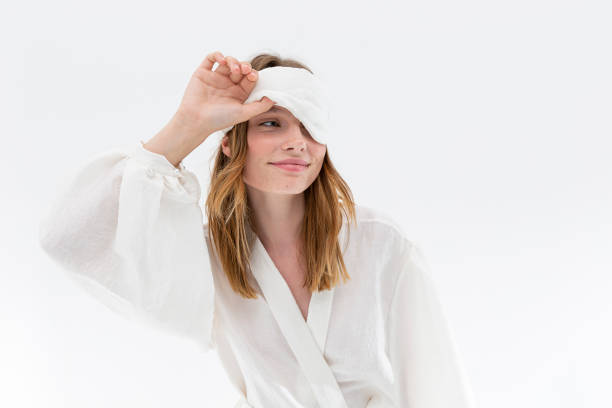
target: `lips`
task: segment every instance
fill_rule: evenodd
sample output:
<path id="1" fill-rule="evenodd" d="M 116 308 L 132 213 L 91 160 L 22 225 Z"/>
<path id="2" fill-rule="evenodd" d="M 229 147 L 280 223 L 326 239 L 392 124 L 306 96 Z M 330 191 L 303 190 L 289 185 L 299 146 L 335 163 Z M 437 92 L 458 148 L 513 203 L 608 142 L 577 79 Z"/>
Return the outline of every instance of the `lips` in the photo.
<path id="1" fill-rule="evenodd" d="M 297 164 L 275 163 L 269 163 L 272 165 L 280 169 L 291 172 L 305 172 L 306 170 L 309 166 L 305 165 Z"/>
<path id="2" fill-rule="evenodd" d="M 309 166 L 309 162 L 308 164 L 306 161 L 298 159 L 287 159 L 283 160 L 274 162 L 271 162 L 271 164 L 290 164 L 306 166 L 306 167 Z"/>

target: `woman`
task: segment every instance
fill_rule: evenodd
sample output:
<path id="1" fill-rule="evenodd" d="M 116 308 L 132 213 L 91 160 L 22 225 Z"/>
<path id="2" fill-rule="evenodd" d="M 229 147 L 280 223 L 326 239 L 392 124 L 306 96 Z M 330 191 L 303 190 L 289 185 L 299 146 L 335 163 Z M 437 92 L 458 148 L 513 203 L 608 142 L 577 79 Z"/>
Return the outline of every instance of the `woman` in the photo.
<path id="1" fill-rule="evenodd" d="M 89 160 L 51 208 L 40 229 L 41 245 L 79 284 L 106 305 L 129 318 L 196 341 L 203 350 L 216 349 L 230 379 L 242 396 L 236 407 L 374 407 L 461 408 L 471 406 L 469 390 L 422 254 L 393 220 L 380 212 L 354 204 L 350 189 L 332 165 L 324 142 L 326 105 L 315 76 L 301 63 L 264 53 L 247 62 L 216 52 L 209 54 L 192 75 L 177 112 L 158 134 L 135 148 L 107 151 Z M 219 130 L 225 132 L 217 154 L 206 203 L 208 222 L 203 224 L 198 179 L 181 161 L 210 135 Z"/>

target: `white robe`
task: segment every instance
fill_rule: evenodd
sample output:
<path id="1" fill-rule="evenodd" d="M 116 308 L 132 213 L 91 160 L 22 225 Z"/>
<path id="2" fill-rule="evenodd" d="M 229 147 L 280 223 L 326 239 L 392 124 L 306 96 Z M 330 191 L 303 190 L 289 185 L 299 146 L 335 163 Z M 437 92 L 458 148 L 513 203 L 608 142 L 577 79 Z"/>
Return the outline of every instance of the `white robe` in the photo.
<path id="1" fill-rule="evenodd" d="M 216 350 L 231 382 L 242 396 L 236 407 L 342 407 L 461 408 L 472 407 L 472 396 L 456 348 L 422 253 L 391 218 L 376 210 L 357 205 L 357 227 L 344 225 L 340 236 L 346 266 L 351 279 L 330 291 L 314 292 L 305 322 L 288 287 L 256 235 L 251 234 L 253 276 L 248 279 L 263 296 L 247 300 L 232 291 L 216 257 L 199 204 L 201 192 L 197 177 L 181 163 L 178 170 L 162 155 L 149 151 L 140 144 L 106 151 L 86 161 L 59 195 L 40 224 L 40 246 L 83 288 L 120 315 L 196 342 L 203 351 Z"/>

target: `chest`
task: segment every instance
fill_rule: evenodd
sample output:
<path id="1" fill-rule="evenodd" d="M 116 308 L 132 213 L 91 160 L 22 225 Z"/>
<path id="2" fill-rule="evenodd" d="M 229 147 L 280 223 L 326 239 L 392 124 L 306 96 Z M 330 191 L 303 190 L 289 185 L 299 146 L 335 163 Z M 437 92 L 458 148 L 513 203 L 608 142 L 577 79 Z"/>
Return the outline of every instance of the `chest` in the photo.
<path id="1" fill-rule="evenodd" d="M 299 263 L 273 251 L 266 251 L 258 240 L 254 246 L 252 259 L 259 282 L 267 282 L 262 277 L 272 274 L 277 275 L 277 288 L 284 283 L 289 291 L 283 294 L 283 302 L 274 302 L 276 308 L 271 308 L 266 298 L 248 299 L 236 295 L 225 279 L 217 279 L 217 328 L 218 344 L 226 343 L 239 360 L 246 361 L 254 360 L 254 367 L 266 367 L 266 371 L 272 373 L 278 371 L 293 384 L 298 380 L 287 373 L 300 372 L 300 367 L 283 332 L 283 326 L 293 332 L 301 325 L 298 321 L 282 326 L 275 317 L 274 311 L 282 313 L 287 301 L 294 301 L 304 322 L 311 313 L 310 329 L 326 328 L 326 336 L 321 349 L 340 383 L 368 382 L 374 372 L 386 378 L 392 378 L 386 353 L 385 313 L 389 308 L 395 281 L 393 272 L 398 269 L 396 265 L 381 264 L 380 257 L 363 257 L 372 242 L 364 240 L 364 247 L 355 252 L 351 246 L 346 252 L 344 260 L 351 279 L 336 286 L 330 308 L 320 306 L 327 291 L 311 294 L 302 285 L 306 270 Z M 223 271 L 219 267 L 218 275 L 224 278 Z M 274 291 L 265 293 L 272 296 Z"/>
<path id="2" fill-rule="evenodd" d="M 298 261 L 296 255 L 285 252 L 280 254 L 270 254 L 270 256 L 289 288 L 299 308 L 305 321 L 307 319 L 309 306 L 312 295 L 308 288 L 302 286 L 303 284 L 306 271 L 306 266 Z"/>

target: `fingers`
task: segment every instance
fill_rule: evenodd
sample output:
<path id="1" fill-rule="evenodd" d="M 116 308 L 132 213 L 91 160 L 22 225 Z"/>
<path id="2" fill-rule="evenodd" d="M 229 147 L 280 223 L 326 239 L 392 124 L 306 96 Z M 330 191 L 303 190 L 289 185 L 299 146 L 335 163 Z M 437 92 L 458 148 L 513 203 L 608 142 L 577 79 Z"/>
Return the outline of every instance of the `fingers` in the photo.
<path id="1" fill-rule="evenodd" d="M 230 69 L 230 73 L 229 77 L 235 84 L 239 82 L 242 78 L 242 69 L 240 65 L 240 62 L 235 58 L 227 55 L 226 60 L 228 61 L 228 65 Z"/>
<path id="2" fill-rule="evenodd" d="M 249 62 L 244 61 L 242 62 L 238 61 L 235 57 L 228 56 L 224 58 L 227 62 L 227 64 L 218 68 L 219 72 L 229 76 L 232 81 L 236 84 L 240 83 L 243 79 L 244 75 L 252 81 L 254 81 L 257 79 L 257 75 L 256 70 L 253 70 Z"/>
<path id="3" fill-rule="evenodd" d="M 258 76 L 258 74 L 256 70 L 249 68 L 249 72 L 246 75 L 246 79 L 247 77 L 250 81 L 254 82 L 257 80 Z M 249 66 L 250 67 L 250 63 Z"/>
<path id="4" fill-rule="evenodd" d="M 211 70 L 215 62 L 219 63 L 219 65 L 225 63 L 223 54 L 219 51 L 215 51 L 207 55 L 206 57 L 200 65 L 200 67 L 205 69 L 209 71 Z"/>
<path id="5" fill-rule="evenodd" d="M 207 55 L 203 62 L 199 66 L 211 72 L 215 62 L 219 64 L 218 65 L 214 72 L 222 74 L 229 77 L 234 84 L 238 84 L 249 93 L 258 77 L 258 72 L 252 68 L 250 63 L 246 61 L 240 62 L 236 58 L 229 56 L 225 56 L 218 50 Z"/>
<path id="6" fill-rule="evenodd" d="M 251 72 L 243 77 L 241 81 L 240 81 L 238 85 L 249 95 L 254 88 L 258 77 L 258 72 L 255 70 L 251 70 Z"/>
<path id="7" fill-rule="evenodd" d="M 265 112 L 269 110 L 272 106 L 277 103 L 266 96 L 264 96 L 258 101 L 253 101 L 249 103 L 243 105 L 243 114 L 242 121 L 246 121 L 255 116 Z"/>

